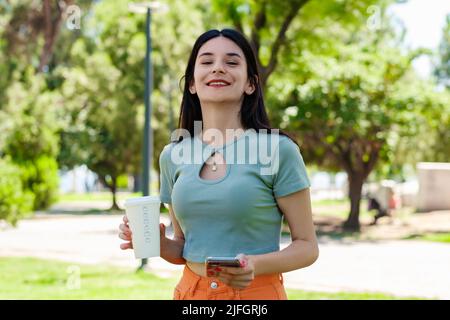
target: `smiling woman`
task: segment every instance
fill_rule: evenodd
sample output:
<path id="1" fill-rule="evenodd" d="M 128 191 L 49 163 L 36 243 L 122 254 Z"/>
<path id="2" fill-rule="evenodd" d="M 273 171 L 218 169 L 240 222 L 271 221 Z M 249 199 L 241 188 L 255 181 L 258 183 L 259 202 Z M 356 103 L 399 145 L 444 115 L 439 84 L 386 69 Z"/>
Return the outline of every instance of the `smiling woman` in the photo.
<path id="1" fill-rule="evenodd" d="M 182 277 L 174 291 L 174 299 L 273 299 L 278 300 L 287 299 L 283 283 L 282 273 L 309 266 L 318 258 L 318 247 L 312 217 L 309 190 L 310 184 L 299 146 L 287 133 L 271 127 L 266 113 L 255 56 L 247 39 L 234 29 L 209 30 L 198 38 L 194 45 L 186 68 L 184 90 L 181 105 L 178 135 L 173 135 L 172 143 L 166 145 L 160 156 L 161 180 L 160 199 L 168 205 L 175 236 L 171 240 L 165 236 L 165 228 L 161 224 L 161 258 L 175 264 L 186 264 Z M 240 267 L 219 266 L 207 273 L 205 262 L 208 257 L 236 258 L 240 260 Z M 280 252 L 280 235 L 283 216 L 288 223 L 293 242 Z M 121 229 L 120 237 L 130 242 L 121 245 L 122 249 L 132 248 L 132 237 L 125 217 Z M 201 162 L 178 162 L 178 151 L 186 148 Z M 237 158 L 237 163 L 229 156 L 236 148 L 248 156 Z M 261 156 L 261 150 L 266 150 L 270 143 L 269 154 Z M 196 130 L 199 122 L 202 126 L 200 130 Z M 270 168 L 262 168 L 267 162 Z"/>
<path id="2" fill-rule="evenodd" d="M 251 95 L 256 88 L 249 80 L 247 76 L 247 64 L 245 59 L 243 59 L 244 54 L 240 48 L 231 40 L 225 37 L 218 37 L 210 40 L 201 47 L 198 54 L 198 58 L 195 64 L 194 74 L 194 78 L 189 87 L 189 93 L 197 95 L 201 102 L 202 109 L 217 109 L 218 103 L 227 104 L 227 109 L 234 108 L 232 109 L 239 110 L 242 104 L 243 94 Z"/>

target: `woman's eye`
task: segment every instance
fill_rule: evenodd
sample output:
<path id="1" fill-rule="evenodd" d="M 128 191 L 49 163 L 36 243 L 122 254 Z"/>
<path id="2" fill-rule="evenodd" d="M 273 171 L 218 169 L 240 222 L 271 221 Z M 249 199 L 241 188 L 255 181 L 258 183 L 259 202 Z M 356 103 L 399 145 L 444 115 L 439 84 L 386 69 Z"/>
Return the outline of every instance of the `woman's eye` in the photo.
<path id="1" fill-rule="evenodd" d="M 238 63 L 233 61 L 229 61 L 228 63 L 227 61 L 227 64 L 232 65 L 238 65 Z M 201 62 L 202 65 L 208 65 L 212 64 L 212 62 L 204 61 L 206 62 Z"/>

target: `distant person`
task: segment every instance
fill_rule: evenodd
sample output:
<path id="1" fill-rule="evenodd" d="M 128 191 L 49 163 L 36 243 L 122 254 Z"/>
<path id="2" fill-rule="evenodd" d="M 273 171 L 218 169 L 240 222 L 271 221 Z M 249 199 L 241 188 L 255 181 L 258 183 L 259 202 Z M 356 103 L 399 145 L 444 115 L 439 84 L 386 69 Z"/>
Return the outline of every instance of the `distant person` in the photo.
<path id="1" fill-rule="evenodd" d="M 368 197 L 368 211 L 376 210 L 376 212 L 372 225 L 376 225 L 378 220 L 383 217 L 392 217 L 393 210 L 395 210 L 398 206 L 398 202 L 396 198 L 395 194 L 392 188 L 388 187 L 380 187 L 373 193 L 369 193 L 367 197 Z"/>
<path id="2" fill-rule="evenodd" d="M 190 137 L 179 137 L 165 147 L 160 156 L 161 178 L 160 198 L 167 205 L 174 230 L 174 239 L 165 238 L 165 227 L 161 224 L 161 258 L 175 264 L 185 264 L 183 275 L 174 292 L 174 299 L 265 299 L 282 300 L 287 299 L 281 274 L 314 264 L 319 253 L 312 217 L 308 175 L 298 145 L 284 132 L 275 130 L 270 126 L 263 99 L 261 83 L 255 56 L 249 43 L 241 33 L 231 29 L 206 31 L 196 40 L 187 64 L 183 96 L 180 113 L 179 128 L 189 132 Z M 272 174 L 262 175 L 259 165 L 226 163 L 222 154 L 247 139 L 254 142 L 274 134 L 279 141 L 277 151 L 279 162 L 278 171 Z M 177 147 L 187 146 L 198 142 L 201 148 L 197 155 L 208 154 L 200 164 L 176 164 L 173 160 Z M 205 259 L 209 256 L 220 256 L 239 257 L 242 267 L 233 268 L 227 267 L 217 268 L 213 274 L 206 274 Z M 288 222 L 293 243 L 280 251 L 280 236 L 283 217 Z M 120 237 L 128 242 L 121 245 L 122 249 L 132 248 L 130 231 L 124 216 Z M 228 136 L 227 129 L 234 132 L 233 136 L 222 143 L 208 139 L 208 133 L 215 130 L 223 137 Z M 202 122 L 201 133 L 195 136 L 194 121 Z"/>
<path id="3" fill-rule="evenodd" d="M 378 220 L 380 218 L 388 215 L 386 209 L 382 207 L 378 200 L 376 198 L 369 196 L 368 199 L 368 211 L 376 210 L 376 214 L 375 214 L 373 222 L 370 224 L 375 225 L 376 225 Z"/>

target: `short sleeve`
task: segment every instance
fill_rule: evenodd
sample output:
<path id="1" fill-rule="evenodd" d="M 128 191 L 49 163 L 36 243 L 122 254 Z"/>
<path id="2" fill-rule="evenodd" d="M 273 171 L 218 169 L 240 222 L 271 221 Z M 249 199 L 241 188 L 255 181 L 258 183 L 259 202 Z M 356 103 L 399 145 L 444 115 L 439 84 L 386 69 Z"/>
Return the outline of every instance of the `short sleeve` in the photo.
<path id="1" fill-rule="evenodd" d="M 160 172 L 160 196 L 161 202 L 165 203 L 170 204 L 172 203 L 171 198 L 174 180 L 174 170 L 173 165 L 171 159 L 171 149 L 170 145 L 166 145 L 162 151 L 159 158 Z"/>
<path id="2" fill-rule="evenodd" d="M 281 138 L 279 142 L 277 151 L 275 153 L 275 161 L 278 165 L 278 169 L 274 171 L 273 180 L 273 190 L 275 197 L 280 197 L 288 195 L 306 188 L 310 187 L 310 183 L 302 156 L 299 148 L 291 139 L 286 137 L 287 138 Z"/>

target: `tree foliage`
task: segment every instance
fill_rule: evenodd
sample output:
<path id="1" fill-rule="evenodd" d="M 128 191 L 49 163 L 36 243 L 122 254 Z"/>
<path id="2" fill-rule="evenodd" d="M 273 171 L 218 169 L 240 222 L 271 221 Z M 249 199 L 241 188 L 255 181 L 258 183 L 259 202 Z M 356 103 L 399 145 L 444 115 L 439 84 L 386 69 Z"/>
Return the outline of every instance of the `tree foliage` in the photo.
<path id="1" fill-rule="evenodd" d="M 438 52 L 437 62 L 435 68 L 434 74 L 438 79 L 440 81 L 450 90 L 450 14 L 448 14 L 446 18 L 446 24 L 442 31 L 442 37 Z"/>
<path id="2" fill-rule="evenodd" d="M 273 126 L 283 128 L 299 138 L 306 162 L 328 170 L 344 170 L 349 174 L 352 204 L 349 224 L 357 227 L 362 183 L 374 172 L 379 177 L 401 174 L 404 163 L 413 164 L 418 161 L 449 161 L 449 94 L 435 89 L 434 84 L 418 79 L 410 67 L 411 60 L 420 53 L 398 51 L 400 39 L 394 35 L 385 10 L 392 0 L 319 1 L 307 0 L 274 1 L 239 0 L 189 1 L 167 0 L 168 12 L 152 14 L 152 93 L 153 167 L 159 171 L 159 154 L 177 125 L 183 76 L 189 54 L 196 38 L 206 30 L 233 27 L 243 32 L 249 39 L 256 54 L 269 115 Z M 23 194 L 34 192 L 34 208 L 49 206 L 56 188 L 56 162 L 62 170 L 86 163 L 115 194 L 119 177 L 126 175 L 141 176 L 144 113 L 144 59 L 146 50 L 145 15 L 129 12 L 127 0 L 109 1 L 76 1 L 82 11 L 81 30 L 69 30 L 64 23 L 64 8 L 75 1 L 13 1 L 0 3 L 0 158 L 9 157 L 8 172 L 19 170 L 11 180 L 20 177 Z M 443 84 L 448 78 L 448 23 L 440 49 L 436 73 Z"/>
<path id="3" fill-rule="evenodd" d="M 420 98 L 409 90 L 407 96 L 404 91 L 408 86 L 408 78 L 416 79 L 411 67 L 411 62 L 418 53 L 403 54 L 392 45 L 394 33 L 388 28 L 377 32 L 362 27 L 358 36 L 341 30 L 340 40 L 335 43 L 332 51 L 322 55 L 304 53 L 298 65 L 293 64 L 294 70 L 288 73 L 288 80 L 276 77 L 277 81 L 270 89 L 273 93 L 278 93 L 280 126 L 296 134 L 300 139 L 306 161 L 317 164 L 323 168 L 334 171 L 343 170 L 347 173 L 349 181 L 349 194 L 351 205 L 350 214 L 344 226 L 350 229 L 359 229 L 359 214 L 362 186 L 372 171 L 383 163 L 391 163 L 394 154 L 393 150 L 398 142 L 400 136 L 409 136 L 415 133 L 419 126 Z M 290 77 L 301 65 L 302 82 L 297 82 Z"/>
<path id="4" fill-rule="evenodd" d="M 4 158 L 0 158 L 0 219 L 8 222 L 15 226 L 19 219 L 27 216 L 32 210 L 34 198 L 34 194 L 26 190 L 22 185 L 22 180 L 20 174 L 20 169 L 9 160 L 11 159 Z"/>
<path id="5" fill-rule="evenodd" d="M 145 27 L 145 16 L 129 12 L 127 7 L 128 1 L 99 2 L 92 9 L 91 16 L 85 20 L 86 32 L 73 45 L 70 55 L 71 65 L 58 67 L 54 72 L 64 80 L 61 88 L 66 112 L 64 121 L 66 125 L 61 132 L 62 141 L 60 161 L 68 168 L 81 161 L 98 174 L 101 181 L 110 188 L 114 195 L 117 189 L 117 177 L 122 174 L 141 175 L 144 110 L 144 60 L 146 48 Z M 202 29 L 199 11 L 193 11 L 195 2 L 187 3 L 172 1 L 168 13 L 154 14 L 152 18 L 152 74 L 153 78 L 152 97 L 153 165 L 158 169 L 158 161 L 160 150 L 168 143 L 171 130 L 175 128 L 175 116 L 176 104 L 181 98 L 178 82 L 182 77 L 186 60 L 194 38 Z M 181 17 L 178 12 L 185 12 L 186 16 Z M 113 208 L 118 208 L 114 199 Z"/>

